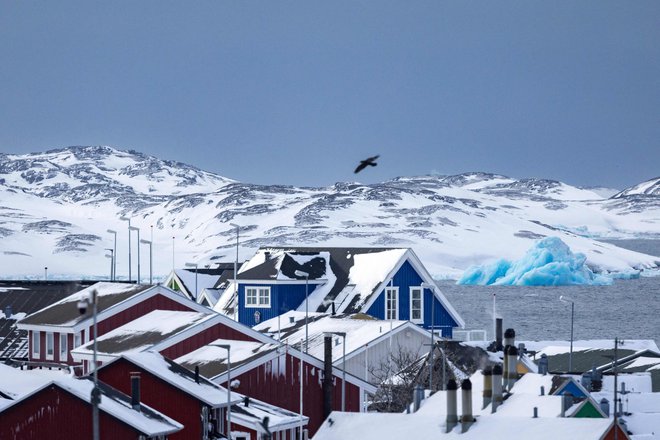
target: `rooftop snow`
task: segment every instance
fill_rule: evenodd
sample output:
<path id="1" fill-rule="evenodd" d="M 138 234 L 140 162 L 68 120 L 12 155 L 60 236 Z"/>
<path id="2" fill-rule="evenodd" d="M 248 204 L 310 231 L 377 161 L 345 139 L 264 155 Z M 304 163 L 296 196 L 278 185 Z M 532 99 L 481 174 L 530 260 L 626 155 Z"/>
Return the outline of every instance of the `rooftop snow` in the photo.
<path id="1" fill-rule="evenodd" d="M 268 426 L 271 431 L 278 431 L 292 428 L 307 424 L 309 419 L 306 415 L 302 417 L 297 413 L 249 397 L 232 406 L 232 417 L 246 426 L 251 427 L 258 432 L 262 431 L 261 423 L 266 416 L 269 420 Z"/>

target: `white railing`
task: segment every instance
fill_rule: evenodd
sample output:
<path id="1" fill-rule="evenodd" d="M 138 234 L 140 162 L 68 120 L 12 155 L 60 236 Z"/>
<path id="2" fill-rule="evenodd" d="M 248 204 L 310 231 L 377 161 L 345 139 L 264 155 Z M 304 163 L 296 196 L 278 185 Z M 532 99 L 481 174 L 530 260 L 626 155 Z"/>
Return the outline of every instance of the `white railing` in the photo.
<path id="1" fill-rule="evenodd" d="M 487 341 L 487 332 L 484 330 L 454 330 L 452 339 L 458 341 L 466 342 L 475 341 Z"/>

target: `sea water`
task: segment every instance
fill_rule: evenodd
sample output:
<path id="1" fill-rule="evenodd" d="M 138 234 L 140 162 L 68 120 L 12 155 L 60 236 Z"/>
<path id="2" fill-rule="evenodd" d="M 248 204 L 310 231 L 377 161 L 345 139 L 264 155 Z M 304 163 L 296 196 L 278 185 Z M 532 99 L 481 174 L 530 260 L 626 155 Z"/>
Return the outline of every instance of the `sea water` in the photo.
<path id="1" fill-rule="evenodd" d="M 556 286 L 546 287 L 524 286 L 476 286 L 456 285 L 454 281 L 439 281 L 438 286 L 465 321 L 467 329 L 482 329 L 487 331 L 488 337 L 492 339 L 493 327 L 493 294 L 496 295 L 496 316 L 503 318 L 504 328 L 515 328 L 517 340 L 569 340 L 571 325 L 571 304 L 559 301 L 560 295 L 574 302 L 574 340 L 587 339 L 653 339 L 660 346 L 660 276 L 628 280 L 615 280 L 614 284 L 605 286 Z M 628 240 L 620 242 L 610 241 L 620 246 L 654 255 L 660 255 L 660 240 Z"/>

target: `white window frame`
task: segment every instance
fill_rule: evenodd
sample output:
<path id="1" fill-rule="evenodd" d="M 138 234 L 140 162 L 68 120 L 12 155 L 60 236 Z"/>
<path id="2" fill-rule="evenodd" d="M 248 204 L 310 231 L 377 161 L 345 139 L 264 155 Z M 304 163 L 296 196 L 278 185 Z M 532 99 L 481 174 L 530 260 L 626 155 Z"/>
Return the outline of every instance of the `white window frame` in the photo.
<path id="1" fill-rule="evenodd" d="M 245 286 L 245 308 L 271 308 L 271 291 L 270 286 Z M 255 302 L 250 302 L 248 298 L 253 298 Z M 261 296 L 265 291 L 266 295 Z"/>
<path id="2" fill-rule="evenodd" d="M 82 332 L 78 332 L 74 334 L 73 341 L 74 348 L 76 348 L 82 345 Z"/>
<path id="3" fill-rule="evenodd" d="M 424 289 L 420 286 L 410 286 L 410 296 L 409 311 L 410 321 L 414 323 L 424 323 Z M 420 294 L 419 298 L 420 302 L 419 313 L 420 311 L 420 318 L 413 318 L 413 299 L 414 292 L 419 292 Z"/>
<path id="4" fill-rule="evenodd" d="M 60 333 L 59 338 L 59 360 L 62 362 L 68 362 L 68 334 L 66 333 Z"/>
<path id="5" fill-rule="evenodd" d="M 50 360 L 54 360 L 54 356 L 55 352 L 54 347 L 54 333 L 52 332 L 46 332 L 45 343 L 45 359 Z"/>
<path id="6" fill-rule="evenodd" d="M 398 320 L 399 316 L 399 287 L 389 287 L 389 286 L 385 288 L 385 320 Z M 395 297 L 393 298 L 394 304 L 393 314 L 390 305 L 390 296 L 393 291 Z"/>
<path id="7" fill-rule="evenodd" d="M 40 358 L 40 332 L 38 331 L 33 331 L 32 334 L 32 357 L 35 358 Z"/>

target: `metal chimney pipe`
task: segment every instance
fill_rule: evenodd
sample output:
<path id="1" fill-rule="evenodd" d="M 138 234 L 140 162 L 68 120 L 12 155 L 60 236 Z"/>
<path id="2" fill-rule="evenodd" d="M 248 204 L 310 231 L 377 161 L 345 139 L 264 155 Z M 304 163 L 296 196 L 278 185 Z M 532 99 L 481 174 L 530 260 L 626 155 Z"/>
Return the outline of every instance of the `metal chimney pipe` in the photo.
<path id="1" fill-rule="evenodd" d="M 453 428 L 457 425 L 458 421 L 457 412 L 457 385 L 454 379 L 450 379 L 447 383 L 447 407 L 446 430 L 447 433 L 451 432 Z"/>
<path id="2" fill-rule="evenodd" d="M 496 318 L 496 338 L 495 343 L 496 341 L 495 351 L 501 351 L 503 348 L 502 327 L 503 329 L 503 319 L 501 318 Z"/>
<path id="3" fill-rule="evenodd" d="M 493 393 L 493 398 L 491 407 L 492 409 L 492 413 L 496 412 L 498 406 L 502 404 L 503 399 L 502 394 L 502 367 L 498 364 L 493 367 L 492 375 Z"/>
<path id="4" fill-rule="evenodd" d="M 504 346 L 503 353 L 503 390 L 507 390 L 508 388 L 508 373 L 509 369 L 508 364 L 509 360 L 508 353 L 510 346 L 506 345 Z"/>
<path id="5" fill-rule="evenodd" d="M 504 335 L 504 346 L 515 346 L 515 330 L 511 328 L 505 330 Z"/>
<path id="6" fill-rule="evenodd" d="M 545 394 L 545 388 L 546 387 L 542 386 L 540 388 L 540 396 L 544 396 Z"/>
<path id="7" fill-rule="evenodd" d="M 421 401 L 423 400 L 423 392 L 424 394 L 423 388 L 420 384 L 416 384 L 413 390 L 413 400 L 414 404 L 413 411 L 416 412 L 418 411 L 421 405 Z"/>
<path id="8" fill-rule="evenodd" d="M 328 417 L 332 411 L 332 387 L 333 389 L 332 380 L 332 336 L 324 336 L 324 376 L 322 384 L 323 388 L 323 404 L 324 418 Z"/>
<path id="9" fill-rule="evenodd" d="M 195 366 L 194 377 L 196 383 L 199 384 L 199 366 Z"/>
<path id="10" fill-rule="evenodd" d="M 491 403 L 492 399 L 492 387 L 493 381 L 492 370 L 489 366 L 482 371 L 484 380 L 483 401 L 482 408 L 486 407 Z"/>
<path id="11" fill-rule="evenodd" d="M 472 382 L 468 379 L 463 380 L 461 387 L 462 389 L 462 418 L 461 416 L 462 433 L 467 432 L 470 427 L 474 422 L 474 419 L 472 411 Z"/>
<path id="12" fill-rule="evenodd" d="M 607 417 L 609 417 L 610 413 L 610 407 L 609 402 L 607 398 L 602 398 L 600 401 L 600 408 Z"/>
<path id="13" fill-rule="evenodd" d="M 507 356 L 508 360 L 507 364 L 508 368 L 508 381 L 504 380 L 508 383 L 507 391 L 511 391 L 517 380 L 517 371 L 518 349 L 514 346 L 509 346 L 509 348 Z"/>
<path id="14" fill-rule="evenodd" d="M 131 386 L 131 405 L 134 410 L 140 411 L 140 372 L 130 372 Z"/>
<path id="15" fill-rule="evenodd" d="M 533 418 L 538 418 L 538 409 L 539 408 L 535 407 L 533 409 Z"/>
<path id="16" fill-rule="evenodd" d="M 547 355 L 543 352 L 539 361 L 538 368 L 538 373 L 542 375 L 547 375 L 548 373 L 548 359 Z"/>
<path id="17" fill-rule="evenodd" d="M 561 417 L 566 417 L 566 411 L 572 406 L 573 402 L 573 394 L 568 392 L 562 395 Z"/>

